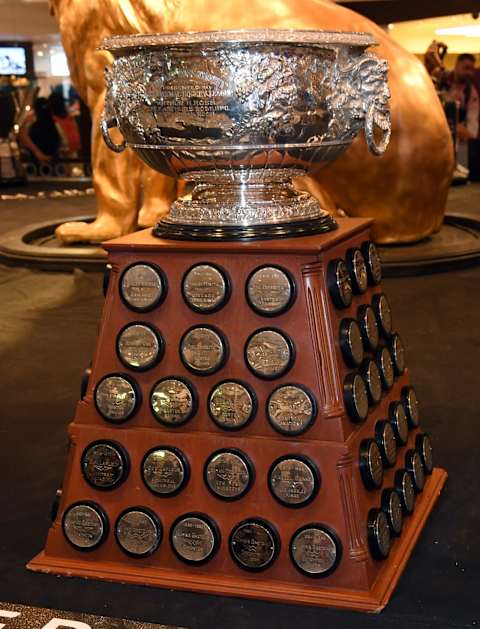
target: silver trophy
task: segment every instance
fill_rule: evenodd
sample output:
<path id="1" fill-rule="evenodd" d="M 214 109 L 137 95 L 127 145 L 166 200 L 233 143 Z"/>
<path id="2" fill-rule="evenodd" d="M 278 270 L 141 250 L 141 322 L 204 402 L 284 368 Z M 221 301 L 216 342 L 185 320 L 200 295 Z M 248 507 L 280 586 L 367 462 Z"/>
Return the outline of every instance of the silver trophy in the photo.
<path id="1" fill-rule="evenodd" d="M 102 126 L 103 137 L 112 151 L 121 152 L 129 145 L 150 166 L 161 173 L 191 182 L 186 195 L 173 203 L 169 213 L 154 229 L 157 236 L 183 239 L 198 238 L 207 239 L 268 238 L 318 233 L 335 228 L 336 222 L 309 193 L 297 190 L 291 179 L 313 173 L 344 153 L 363 126 L 369 149 L 376 155 L 382 155 L 390 140 L 391 123 L 388 105 L 387 62 L 365 51 L 377 42 L 371 35 L 363 33 L 285 30 L 255 30 L 121 36 L 105 39 L 102 48 L 113 53 L 114 61 L 106 76 L 108 88 Z M 112 141 L 108 130 L 118 126 L 125 139 L 120 145 Z"/>

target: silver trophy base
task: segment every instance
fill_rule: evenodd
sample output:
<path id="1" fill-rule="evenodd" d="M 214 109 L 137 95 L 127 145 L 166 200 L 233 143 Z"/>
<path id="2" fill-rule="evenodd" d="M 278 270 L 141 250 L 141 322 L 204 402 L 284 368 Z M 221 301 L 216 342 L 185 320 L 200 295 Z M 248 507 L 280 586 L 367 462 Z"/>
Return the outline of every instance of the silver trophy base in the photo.
<path id="1" fill-rule="evenodd" d="M 186 173 L 185 179 L 195 182 L 191 194 L 174 202 L 168 215 L 161 220 L 154 229 L 154 234 L 159 237 L 177 239 L 226 240 L 282 238 L 320 233 L 335 229 L 336 222 L 309 193 L 296 190 L 291 181 L 292 177 L 305 175 L 304 171 L 272 169 L 254 171 L 221 171 Z"/>

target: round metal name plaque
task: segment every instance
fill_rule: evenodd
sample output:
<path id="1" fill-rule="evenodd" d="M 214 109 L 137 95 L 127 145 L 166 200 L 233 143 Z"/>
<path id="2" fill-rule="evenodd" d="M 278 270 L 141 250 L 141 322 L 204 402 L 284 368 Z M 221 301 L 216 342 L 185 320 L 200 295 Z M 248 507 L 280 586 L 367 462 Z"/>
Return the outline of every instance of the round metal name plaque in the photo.
<path id="1" fill-rule="evenodd" d="M 382 486 L 384 474 L 384 469 L 380 450 L 375 440 L 371 439 L 365 439 L 360 443 L 359 465 L 362 478 L 367 489 L 377 489 Z"/>
<path id="2" fill-rule="evenodd" d="M 395 435 L 398 445 L 402 446 L 406 444 L 408 440 L 408 423 L 403 405 L 399 402 L 392 402 L 389 407 L 389 416 Z"/>
<path id="3" fill-rule="evenodd" d="M 267 401 L 267 416 L 269 421 L 273 428 L 282 434 L 289 435 L 298 435 L 306 431 L 314 422 L 316 415 L 316 403 L 312 394 L 306 389 L 297 385 L 292 384 L 280 386 L 271 393 Z"/>
<path id="4" fill-rule="evenodd" d="M 413 513 L 416 497 L 412 476 L 406 469 L 400 469 L 395 474 L 395 487 L 399 494 L 401 500 L 403 512 L 407 515 Z"/>
<path id="5" fill-rule="evenodd" d="M 383 294 L 378 294 L 373 297 L 372 304 L 376 315 L 377 321 L 381 334 L 385 337 L 390 337 L 392 330 L 392 315 L 390 306 L 386 296 Z"/>
<path id="6" fill-rule="evenodd" d="M 382 394 L 382 386 L 380 373 L 377 365 L 373 360 L 367 359 L 362 366 L 361 370 L 361 374 L 366 384 L 369 402 L 374 405 L 380 401 Z"/>
<path id="7" fill-rule="evenodd" d="M 151 408 L 156 419 L 165 425 L 171 427 L 183 424 L 189 420 L 195 413 L 197 409 L 197 398 L 192 385 L 184 380 L 176 377 L 169 377 L 159 381 L 154 387 L 151 394 L 150 399 Z"/>
<path id="8" fill-rule="evenodd" d="M 406 467 L 407 471 L 411 473 L 413 481 L 414 489 L 416 493 L 420 493 L 423 491 L 425 484 L 425 473 L 421 457 L 418 451 L 414 449 L 407 450 L 405 457 Z"/>
<path id="9" fill-rule="evenodd" d="M 358 308 L 357 317 L 361 331 L 365 350 L 373 352 L 377 350 L 379 342 L 379 333 L 378 326 L 374 310 L 370 305 L 363 305 Z"/>
<path id="10" fill-rule="evenodd" d="M 145 323 L 138 322 L 127 326 L 120 331 L 117 340 L 117 354 L 124 365 L 135 370 L 145 370 L 150 368 L 159 362 L 162 357 L 164 349 L 164 342 L 159 332 L 149 325 Z"/>
<path id="11" fill-rule="evenodd" d="M 254 571 L 259 571 L 265 569 L 273 563 L 279 551 L 280 546 L 279 537 L 272 525 L 263 520 L 251 519 L 239 523 L 232 531 L 229 542 L 230 550 L 234 561 L 243 569 Z"/>
<path id="12" fill-rule="evenodd" d="M 189 468 L 188 463 L 184 455 L 177 448 L 159 446 L 149 451 L 143 460 L 141 468 L 142 479 L 149 490 L 158 495 L 166 497 L 175 495 L 183 488 L 188 480 L 189 474 Z"/>
<path id="13" fill-rule="evenodd" d="M 146 263 L 130 265 L 123 273 L 120 280 L 120 294 L 125 304 L 131 309 L 139 312 L 143 312 L 151 310 L 160 304 L 166 296 L 167 288 L 166 280 L 162 271 L 158 268 Z"/>
<path id="14" fill-rule="evenodd" d="M 66 538 L 72 546 L 79 550 L 86 551 L 93 550 L 103 543 L 108 533 L 108 518 L 99 505 L 91 502 L 84 503 L 76 503 L 72 505 L 65 511 L 62 521 L 62 528 Z"/>
<path id="15" fill-rule="evenodd" d="M 410 427 L 414 428 L 418 427 L 420 421 L 419 404 L 415 389 L 412 387 L 406 387 L 402 389 L 402 401 L 404 405 Z"/>
<path id="16" fill-rule="evenodd" d="M 372 556 L 376 559 L 383 560 L 389 556 L 391 545 L 391 535 L 388 520 L 386 514 L 381 509 L 371 509 L 368 516 L 367 535 Z"/>
<path id="17" fill-rule="evenodd" d="M 401 500 L 397 491 L 393 489 L 387 489 L 382 492 L 381 505 L 382 503 L 382 509 L 386 514 L 390 528 L 391 534 L 396 537 L 400 536 L 403 526 L 403 513 Z"/>
<path id="18" fill-rule="evenodd" d="M 97 410 L 101 414 L 103 418 L 112 423 L 122 423 L 130 419 L 137 409 L 140 401 L 138 390 L 131 379 L 126 376 L 118 374 L 106 375 L 97 385 L 94 394 L 94 399 Z"/>
<path id="19" fill-rule="evenodd" d="M 343 319 L 340 325 L 340 345 L 345 362 L 350 367 L 359 367 L 363 360 L 364 356 L 362 336 L 360 328 L 357 322 L 353 319 Z"/>
<path id="20" fill-rule="evenodd" d="M 384 420 L 376 422 L 375 429 L 375 437 L 380 450 L 383 462 L 385 467 L 392 467 L 395 465 L 397 457 L 397 445 L 394 431 L 390 422 Z"/>
<path id="21" fill-rule="evenodd" d="M 173 549 L 178 558 L 187 563 L 191 564 L 200 565 L 211 559 L 217 550 L 220 542 L 220 535 L 217 527 L 211 519 L 199 514 L 186 514 L 175 521 L 170 532 L 170 540 Z"/>
<path id="22" fill-rule="evenodd" d="M 405 351 L 403 343 L 398 333 L 394 333 L 390 339 L 389 344 L 391 354 L 393 361 L 394 369 L 396 376 L 401 376 L 404 372 L 406 367 L 405 358 Z"/>
<path id="23" fill-rule="evenodd" d="M 322 577 L 332 573 L 338 565 L 341 558 L 341 546 L 339 541 L 335 535 L 325 527 L 320 524 L 313 523 L 306 525 L 295 532 L 291 540 L 290 547 L 290 555 L 293 563 L 300 572 L 311 577 Z"/>
<path id="24" fill-rule="evenodd" d="M 352 302 L 353 292 L 351 278 L 345 261 L 341 259 L 331 260 L 328 266 L 327 275 L 327 282 L 330 294 L 333 302 L 337 308 L 342 309 L 347 308 Z"/>
<path id="25" fill-rule="evenodd" d="M 81 458 L 81 470 L 86 481 L 92 486 L 98 489 L 112 489 L 119 486 L 126 478 L 129 472 L 129 459 L 127 454 L 121 445 L 115 442 L 107 441 L 96 441 L 87 446 L 84 451 Z"/>
<path id="26" fill-rule="evenodd" d="M 119 517 L 115 526 L 115 535 L 117 542 L 123 551 L 129 555 L 136 557 L 143 557 L 150 556 L 158 547 L 161 541 L 162 535 L 162 526 L 156 515 L 148 509 L 141 507 L 134 507 L 123 512 Z"/>
<path id="27" fill-rule="evenodd" d="M 295 284 L 289 273 L 285 270 L 276 266 L 264 266 L 255 270 L 248 278 L 246 288 L 246 294 L 249 305 L 258 313 L 265 316 L 274 316 L 283 313 L 291 307 L 295 299 Z"/>
<path id="28" fill-rule="evenodd" d="M 256 376 L 265 379 L 273 379 L 284 375 L 293 365 L 295 354 L 293 342 L 286 334 L 278 330 L 272 329 L 262 329 L 253 333 L 247 340 L 245 347 L 245 359 L 248 367 Z"/>
<path id="29" fill-rule="evenodd" d="M 362 377 L 356 373 L 352 373 L 347 376 L 344 383 L 344 399 L 347 410 L 351 420 L 356 423 L 363 422 L 366 418 L 368 414 L 368 395 L 366 386 Z"/>
<path id="30" fill-rule="evenodd" d="M 217 311 L 225 305 L 229 297 L 229 287 L 230 285 L 225 272 L 215 265 L 208 263 L 204 263 L 195 265 L 186 272 L 182 282 L 182 294 L 185 301 L 190 308 L 196 312 L 207 313 Z"/>
<path id="31" fill-rule="evenodd" d="M 222 334 L 215 329 L 209 326 L 195 326 L 187 331 L 182 338 L 180 344 L 180 354 L 182 362 L 189 370 L 198 375 L 209 375 L 219 370 L 225 362 L 227 357 L 227 347 L 226 342 Z"/>
<path id="32" fill-rule="evenodd" d="M 393 364 L 390 352 L 387 347 L 382 347 L 384 348 L 379 349 L 375 356 L 375 358 L 380 374 L 383 388 L 387 391 L 393 387 L 395 377 Z"/>
<path id="33" fill-rule="evenodd" d="M 361 248 L 366 264 L 369 284 L 373 286 L 380 284 L 382 277 L 382 270 L 381 263 L 377 248 L 373 242 L 367 241 L 362 244 Z"/>
<path id="34" fill-rule="evenodd" d="M 209 396 L 208 403 L 208 407 L 209 413 L 214 422 L 221 428 L 227 430 L 234 430 L 239 429 L 246 425 L 254 417 L 257 407 L 256 399 L 253 393 L 245 384 L 233 380 L 219 383 L 212 391 Z"/>
<path id="35" fill-rule="evenodd" d="M 208 489 L 217 497 L 227 500 L 237 499 L 243 496 L 249 489 L 253 480 L 253 469 L 251 464 L 245 454 L 238 451 L 230 450 L 223 450 L 212 454 L 207 461 L 204 471 L 204 476 Z"/>
<path id="36" fill-rule="evenodd" d="M 431 440 L 427 433 L 423 433 L 416 436 L 416 447 L 420 455 L 423 464 L 424 470 L 426 474 L 431 474 L 433 470 L 434 465 L 433 458 L 433 450 Z"/>
<path id="37" fill-rule="evenodd" d="M 268 478 L 269 487 L 273 495 L 281 504 L 291 507 L 299 507 L 304 506 L 310 502 L 318 492 L 320 481 L 319 473 L 315 465 L 310 460 L 305 457 L 293 456 L 284 456 L 274 462 L 269 471 Z"/>
<path id="38" fill-rule="evenodd" d="M 347 253 L 346 260 L 348 269 L 350 274 L 353 292 L 356 294 L 363 294 L 367 290 L 368 284 L 368 278 L 367 269 L 364 257 L 360 249 L 356 248 L 354 249 L 350 249 Z"/>

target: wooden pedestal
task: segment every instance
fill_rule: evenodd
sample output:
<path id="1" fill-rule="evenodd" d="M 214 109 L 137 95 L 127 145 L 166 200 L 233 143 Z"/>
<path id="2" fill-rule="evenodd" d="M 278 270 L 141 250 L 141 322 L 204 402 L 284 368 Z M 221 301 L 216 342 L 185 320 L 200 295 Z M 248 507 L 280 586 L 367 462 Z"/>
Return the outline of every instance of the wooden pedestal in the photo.
<path id="1" fill-rule="evenodd" d="M 318 236 L 273 241 L 204 243 L 158 240 L 147 230 L 105 243 L 113 266 L 88 392 L 79 405 L 69 430 L 71 445 L 58 516 L 49 533 L 45 549 L 27 565 L 36 571 L 260 599 L 379 612 L 386 605 L 447 477 L 445 471 L 435 468 L 418 497 L 413 515 L 406 517 L 402 535 L 394 540 L 389 559 L 381 561 L 372 558 L 367 539 L 368 510 L 380 507 L 381 490 L 394 486 L 395 471 L 405 466 L 405 452 L 414 446 L 418 429 L 410 430 L 408 444 L 399 449 L 396 466 L 385 471 L 382 489 L 366 490 L 359 471 L 359 448 L 362 440 L 373 436 L 376 421 L 387 418 L 389 403 L 400 398 L 401 389 L 409 383 L 408 369 L 370 410 L 366 422 L 353 424 L 345 409 L 342 383 L 349 372 L 339 346 L 339 326 L 343 317 L 355 318 L 359 305 L 369 303 L 382 286 L 370 287 L 364 295 L 354 296 L 352 306 L 340 311 L 333 304 L 327 286 L 326 272 L 329 260 L 345 257 L 346 250 L 368 240 L 369 220 L 342 219 L 338 230 Z M 107 423 L 97 412 L 93 399 L 94 386 L 108 373 L 129 372 L 119 360 L 115 351 L 117 334 L 129 322 L 140 320 L 154 324 L 161 331 L 167 347 L 160 363 L 149 371 L 129 373 L 142 391 L 143 403 L 132 419 L 119 426 Z M 273 499 L 266 477 L 272 462 L 280 456 L 297 453 L 308 456 L 317 466 L 322 480 L 317 498 L 302 508 L 290 509 Z M 320 522 L 335 532 L 342 545 L 342 558 L 336 569 L 323 579 L 304 576 L 293 566 L 289 553 L 289 541 L 296 530 L 310 522 Z M 261 573 L 245 572 L 230 558 L 228 536 L 237 522 L 252 517 L 264 518 L 277 529 L 282 545 L 276 561 Z M 298 437 L 279 435 L 267 421 L 265 407 L 269 393 L 281 383 L 301 383 L 314 393 L 318 404 L 317 420 L 309 430 Z M 299 291 L 294 305 L 284 314 L 270 319 L 255 313 L 245 300 L 245 281 L 257 266 L 274 263 L 290 270 Z M 244 361 L 244 344 L 251 333 L 267 325 L 285 331 L 296 345 L 296 362 L 287 374 L 270 382 L 251 374 Z M 203 468 L 208 455 L 221 448 L 236 447 L 247 454 L 255 469 L 255 482 L 247 494 L 233 502 L 225 502 L 212 495 L 205 486 Z M 215 521 L 221 533 L 220 551 L 205 565 L 185 565 L 172 552 L 168 532 L 178 516 L 190 512 L 203 512 Z M 213 423 L 207 411 L 207 396 L 217 382 L 233 378 L 243 380 L 255 391 L 258 401 L 258 415 L 243 430 L 226 432 Z M 181 296 L 181 281 L 186 270 L 197 262 L 210 262 L 223 267 L 231 279 L 232 293 L 228 304 L 213 314 L 197 314 L 188 307 Z M 195 376 L 188 372 L 179 358 L 179 341 L 186 330 L 194 324 L 210 324 L 222 331 L 229 344 L 229 358 L 221 370 L 211 376 Z M 80 459 L 87 444 L 100 439 L 110 439 L 122 444 L 130 456 L 131 468 L 127 481 L 113 491 L 99 491 L 87 484 L 81 472 Z M 158 444 L 180 448 L 190 463 L 190 481 L 175 497 L 163 498 L 149 492 L 140 478 L 140 466 L 145 453 Z M 149 391 L 160 378 L 172 375 L 188 377 L 198 392 L 198 411 L 188 423 L 174 428 L 163 427 L 154 418 L 148 404 Z M 118 280 L 125 266 L 142 261 L 160 266 L 168 280 L 168 296 L 159 307 L 140 316 L 128 309 L 119 296 Z M 120 513 L 129 507 L 142 505 L 156 513 L 165 532 L 159 548 L 149 558 L 130 558 L 119 547 L 111 529 Z M 110 532 L 104 543 L 92 552 L 79 552 L 65 540 L 61 524 L 64 511 L 76 501 L 92 501 L 102 506 L 110 521 Z"/>

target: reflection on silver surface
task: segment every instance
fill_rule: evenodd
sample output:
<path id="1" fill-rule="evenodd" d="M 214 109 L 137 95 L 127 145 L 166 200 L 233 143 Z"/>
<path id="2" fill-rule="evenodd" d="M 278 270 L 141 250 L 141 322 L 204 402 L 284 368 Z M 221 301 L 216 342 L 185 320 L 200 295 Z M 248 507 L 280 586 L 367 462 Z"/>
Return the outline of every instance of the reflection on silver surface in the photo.
<path id="1" fill-rule="evenodd" d="M 271 395 L 268 401 L 267 411 L 269 420 L 277 430 L 283 433 L 289 434 L 297 434 L 306 430 L 312 424 L 314 417 L 314 406 L 311 397 L 306 391 L 299 387 L 294 385 L 285 385 L 275 390 Z"/>
<path id="2" fill-rule="evenodd" d="M 64 534 L 71 543 L 78 548 L 83 549 L 91 549 L 98 545 L 101 541 L 105 532 L 104 522 L 98 511 L 92 506 L 85 504 L 79 504 L 68 509 L 63 518 L 63 526 Z"/>
<path id="3" fill-rule="evenodd" d="M 373 242 L 369 242 L 367 247 L 365 248 L 364 253 L 371 282 L 373 285 L 377 285 L 381 282 L 382 278 L 382 270 L 381 263 L 377 248 Z"/>
<path id="4" fill-rule="evenodd" d="M 115 487 L 123 478 L 125 473 L 125 465 L 123 457 L 120 452 L 113 444 L 107 443 L 97 443 L 87 447 L 82 456 L 82 471 L 89 482 L 96 487 L 106 489 Z"/>
<path id="5" fill-rule="evenodd" d="M 121 547 L 130 554 L 138 556 L 149 555 L 157 548 L 159 541 L 159 531 L 155 520 L 147 513 L 143 511 L 132 509 L 121 516 L 116 525 L 116 538 Z"/>
<path id="6" fill-rule="evenodd" d="M 388 502 L 386 506 L 386 514 L 388 518 L 390 527 L 392 532 L 396 536 L 400 535 L 403 527 L 403 514 L 401 502 L 400 498 L 398 494 L 395 490 L 391 490 L 388 495 Z"/>
<path id="7" fill-rule="evenodd" d="M 142 476 L 145 483 L 154 493 L 162 495 L 169 495 L 178 491 L 184 483 L 186 478 L 186 471 L 182 459 L 173 450 L 162 448 L 157 448 L 148 454 L 143 463 L 142 468 Z"/>
<path id="8" fill-rule="evenodd" d="M 215 547 L 215 536 L 214 532 L 208 523 L 203 519 L 193 516 L 188 516 L 177 522 L 172 531 L 171 539 L 173 547 L 180 557 L 189 562 L 202 562 L 209 558 L 213 552 Z"/>
<path id="9" fill-rule="evenodd" d="M 395 370 L 398 375 L 404 374 L 405 369 L 405 351 L 403 343 L 399 335 L 398 334 L 394 334 L 391 341 L 391 349 Z"/>
<path id="10" fill-rule="evenodd" d="M 408 440 L 408 424 L 404 408 L 401 403 L 394 403 L 392 417 L 392 422 L 399 442 L 402 445 L 406 444 Z"/>
<path id="11" fill-rule="evenodd" d="M 232 553 L 237 562 L 243 567 L 249 569 L 258 570 L 266 567 L 271 563 L 275 556 L 277 550 L 276 545 L 276 541 L 272 532 L 267 526 L 259 522 L 244 522 L 235 528 L 231 536 L 230 544 Z"/>
<path id="12" fill-rule="evenodd" d="M 335 304 L 338 307 L 344 308 L 349 306 L 352 301 L 353 292 L 351 280 L 346 263 L 342 260 L 338 260 L 335 264 L 334 271 L 333 283 L 330 288 L 330 291 Z"/>
<path id="13" fill-rule="evenodd" d="M 223 274 L 214 266 L 207 264 L 199 264 L 192 268 L 186 275 L 183 281 L 183 294 L 187 303 L 195 309 L 204 312 L 208 312 L 217 309 L 224 302 L 227 292 L 227 285 Z"/>
<path id="14" fill-rule="evenodd" d="M 352 277 L 358 293 L 364 293 L 368 286 L 368 279 L 367 270 L 364 257 L 362 253 L 359 249 L 355 249 L 352 254 L 351 259 Z"/>
<path id="15" fill-rule="evenodd" d="M 419 408 L 419 404 L 415 389 L 412 387 L 408 387 L 403 397 L 409 422 L 412 427 L 416 427 L 419 425 L 420 417 Z"/>
<path id="16" fill-rule="evenodd" d="M 220 368 L 226 357 L 223 341 L 219 334 L 210 328 L 198 326 L 186 333 L 181 342 L 180 351 L 183 362 L 191 369 L 196 372 L 203 373 L 210 373 Z"/>
<path id="17" fill-rule="evenodd" d="M 337 561 L 337 547 L 335 541 L 329 532 L 316 526 L 310 526 L 295 534 L 292 540 L 291 547 L 291 553 L 293 561 L 302 571 L 312 575 L 321 575 L 331 570 Z"/>
<path id="18" fill-rule="evenodd" d="M 393 386 L 395 377 L 393 364 L 390 352 L 387 347 L 383 347 L 380 351 L 377 362 L 377 365 L 379 369 L 382 380 L 383 385 L 385 389 L 389 389 Z"/>
<path id="19" fill-rule="evenodd" d="M 192 414 L 194 409 L 194 402 L 192 392 L 185 382 L 175 378 L 168 378 L 159 382 L 154 388 L 151 395 L 151 406 L 156 418 L 165 423 L 173 425 L 182 423 L 188 420 Z"/>
<path id="20" fill-rule="evenodd" d="M 312 497 L 316 489 L 316 480 L 315 473 L 312 467 L 302 460 L 294 457 L 282 459 L 272 468 L 269 478 L 269 484 L 274 495 L 283 503 L 290 505 L 297 506 L 308 502 Z"/>
<path id="21" fill-rule="evenodd" d="M 254 409 L 254 405 L 252 397 L 247 388 L 238 382 L 229 381 L 219 384 L 213 391 L 209 399 L 209 407 L 210 413 L 215 422 L 223 428 L 239 428 L 247 423 L 251 417 Z"/>
<path id="22" fill-rule="evenodd" d="M 229 451 L 216 453 L 209 461 L 206 467 L 205 473 L 206 481 L 209 487 L 217 496 L 228 499 L 238 497 L 245 493 L 249 486 L 251 480 L 249 467 L 244 459 L 239 455 Z"/>
<path id="23" fill-rule="evenodd" d="M 380 451 L 375 441 L 371 441 L 368 451 L 368 467 L 371 478 L 373 483 L 376 487 L 382 486 L 384 470 L 380 452 Z"/>
<path id="24" fill-rule="evenodd" d="M 284 335 L 274 330 L 263 330 L 254 334 L 247 343 L 246 350 L 246 357 L 248 364 L 254 373 L 263 377 L 272 378 L 282 375 L 289 367 L 293 358 L 290 344 Z"/>
<path id="25" fill-rule="evenodd" d="M 151 366 L 157 362 L 159 356 L 160 348 L 159 340 L 155 332 L 148 326 L 144 324 L 132 324 L 125 328 L 118 337 L 117 346 L 119 354 L 123 362 L 128 366 L 135 369 L 145 369 Z"/>
<path id="26" fill-rule="evenodd" d="M 293 289 L 288 275 L 282 270 L 276 267 L 268 266 L 259 269 L 254 272 L 248 280 L 247 289 L 248 298 L 253 307 L 262 314 L 274 315 L 283 312 L 291 302 L 293 295 Z"/>
<path id="27" fill-rule="evenodd" d="M 107 376 L 97 386 L 95 392 L 95 400 L 97 408 L 102 415 L 111 422 L 122 422 L 129 418 L 135 409 L 137 401 L 136 393 L 132 385 L 127 379 L 120 376 Z"/>
<path id="28" fill-rule="evenodd" d="M 370 351 L 374 351 L 377 349 L 379 342 L 379 332 L 375 313 L 372 307 L 367 305 L 360 309 L 360 323 L 365 340 L 366 348 Z"/>
<path id="29" fill-rule="evenodd" d="M 120 288 L 122 297 L 128 305 L 137 310 L 147 310 L 151 308 L 159 302 L 163 296 L 164 288 L 160 275 L 154 268 L 146 264 L 137 264 L 127 269 L 122 276 Z"/>
<path id="30" fill-rule="evenodd" d="M 374 405 L 380 401 L 382 393 L 382 387 L 380 373 L 376 364 L 373 360 L 369 360 L 363 373 L 367 386 L 368 393 L 371 401 Z"/>
<path id="31" fill-rule="evenodd" d="M 379 511 L 375 524 L 375 533 L 379 551 L 382 557 L 386 557 L 389 555 L 391 544 L 391 536 L 389 527 L 387 519 L 383 511 Z"/>
<path id="32" fill-rule="evenodd" d="M 366 388 L 362 378 L 358 375 L 356 375 L 353 382 L 353 400 L 356 411 L 359 418 L 363 419 L 367 417 L 368 411 L 368 397 Z"/>
<path id="33" fill-rule="evenodd" d="M 378 322 L 383 334 L 386 336 L 390 335 L 392 331 L 392 315 L 390 306 L 388 301 L 385 295 L 381 294 L 375 298 L 375 302 Z"/>

